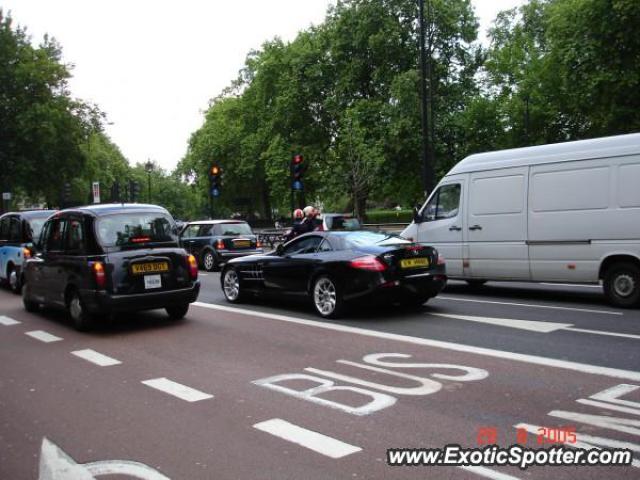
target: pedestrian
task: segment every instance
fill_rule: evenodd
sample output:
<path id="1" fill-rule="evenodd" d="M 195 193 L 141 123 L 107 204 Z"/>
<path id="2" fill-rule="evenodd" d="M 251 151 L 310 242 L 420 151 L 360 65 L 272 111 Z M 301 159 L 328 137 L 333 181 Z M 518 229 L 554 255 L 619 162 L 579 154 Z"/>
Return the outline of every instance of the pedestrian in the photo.
<path id="1" fill-rule="evenodd" d="M 300 209 L 296 209 L 293 213 L 294 220 L 293 221 L 292 227 L 285 236 L 285 242 L 289 241 L 303 233 L 307 233 L 303 230 L 304 212 Z"/>
<path id="2" fill-rule="evenodd" d="M 317 219 L 318 211 L 312 206 L 306 206 L 303 211 L 305 217 L 301 224 L 301 228 L 304 233 L 313 232 L 318 226 Z"/>

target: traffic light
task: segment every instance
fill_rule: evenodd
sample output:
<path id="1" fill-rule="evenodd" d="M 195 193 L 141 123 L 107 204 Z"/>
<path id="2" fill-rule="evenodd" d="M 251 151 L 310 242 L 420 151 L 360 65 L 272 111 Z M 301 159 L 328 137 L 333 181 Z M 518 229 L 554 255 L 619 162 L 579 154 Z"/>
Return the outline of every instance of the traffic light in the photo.
<path id="1" fill-rule="evenodd" d="M 72 194 L 71 185 L 69 182 L 65 182 L 63 186 L 63 202 L 66 204 L 70 203 Z"/>
<path id="2" fill-rule="evenodd" d="M 209 172 L 210 184 L 210 193 L 212 197 L 216 197 L 220 196 L 221 192 L 221 181 L 222 171 L 221 167 L 217 164 L 213 164 L 210 168 Z"/>
<path id="3" fill-rule="evenodd" d="M 293 156 L 290 167 L 292 178 L 292 190 L 300 191 L 304 190 L 304 187 L 302 179 L 304 173 L 306 169 L 306 166 L 304 162 L 304 157 L 298 154 Z"/>
<path id="4" fill-rule="evenodd" d="M 129 182 L 130 201 L 133 203 L 136 203 L 140 197 L 141 192 L 141 188 L 139 182 L 131 180 Z"/>

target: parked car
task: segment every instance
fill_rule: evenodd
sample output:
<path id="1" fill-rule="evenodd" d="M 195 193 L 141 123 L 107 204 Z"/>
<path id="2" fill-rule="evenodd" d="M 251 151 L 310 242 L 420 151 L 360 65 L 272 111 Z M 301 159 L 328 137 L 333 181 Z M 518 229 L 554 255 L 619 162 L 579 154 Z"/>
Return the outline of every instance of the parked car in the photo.
<path id="1" fill-rule="evenodd" d="M 466 158 L 451 169 L 416 214 L 413 222 L 401 233 L 405 238 L 435 246 L 446 255 L 449 278 L 464 279 L 472 285 L 479 285 L 489 280 L 602 284 L 605 295 L 612 304 L 621 307 L 640 307 L 640 133 L 477 154 Z"/>
<path id="2" fill-rule="evenodd" d="M 35 211 L 11 212 L 0 216 L 0 282 L 8 284 L 12 291 L 20 294 L 22 283 L 22 270 L 23 262 L 34 254 L 33 247 L 39 236 L 45 221 L 56 211 L 52 210 L 33 210 Z"/>
<path id="3" fill-rule="evenodd" d="M 179 247 L 177 229 L 172 217 L 164 208 L 155 205 L 133 204 L 109 204 L 68 209 L 58 212 L 45 223 L 36 254 L 25 263 L 24 272 L 23 302 L 26 311 L 34 312 L 42 305 L 67 309 L 76 327 L 81 330 L 90 328 L 96 318 L 118 312 L 146 310 L 164 308 L 172 319 L 181 319 L 186 315 L 190 303 L 197 299 L 200 287 L 196 259 Z"/>
<path id="4" fill-rule="evenodd" d="M 434 248 L 413 243 L 395 235 L 366 231 L 346 231 L 324 232 L 317 231 L 302 235 L 277 248 L 274 252 L 231 260 L 224 267 L 221 276 L 221 287 L 228 302 L 239 303 L 249 295 L 269 295 L 282 297 L 310 299 L 319 315 L 329 318 L 338 318 L 349 304 L 389 303 L 400 302 L 406 305 L 421 305 L 439 293 L 444 288 L 447 279 L 444 260 Z"/>
<path id="5" fill-rule="evenodd" d="M 362 228 L 357 218 L 350 214 L 340 213 L 323 213 L 321 217 L 322 222 L 318 229 L 324 231 L 335 230 L 358 230 Z"/>
<path id="6" fill-rule="evenodd" d="M 218 271 L 221 265 L 231 259 L 244 256 L 264 253 L 263 247 L 247 222 L 235 220 L 204 220 L 206 221 L 189 222 L 182 230 L 180 236 L 180 244 L 191 254 L 195 256 L 200 266 L 207 271 Z"/>

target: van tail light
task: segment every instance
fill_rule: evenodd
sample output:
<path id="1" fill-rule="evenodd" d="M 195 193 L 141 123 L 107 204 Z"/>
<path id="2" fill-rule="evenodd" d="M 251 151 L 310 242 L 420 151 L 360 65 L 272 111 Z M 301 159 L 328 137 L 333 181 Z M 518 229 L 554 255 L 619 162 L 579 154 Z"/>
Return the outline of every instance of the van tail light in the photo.
<path id="1" fill-rule="evenodd" d="M 445 265 L 446 263 L 445 257 L 440 253 L 438 251 L 437 261 L 437 265 Z"/>
<path id="2" fill-rule="evenodd" d="M 99 262 L 94 262 L 91 267 L 97 288 L 102 289 L 106 288 L 106 276 L 104 267 L 103 263 Z"/>
<path id="3" fill-rule="evenodd" d="M 367 255 L 365 256 L 359 257 L 350 261 L 350 266 L 357 269 L 370 271 L 381 272 L 387 269 L 386 265 L 382 262 L 374 255 Z"/>
<path id="4" fill-rule="evenodd" d="M 222 239 L 218 239 L 216 245 L 216 249 L 220 250 L 225 248 L 224 243 Z"/>
<path id="5" fill-rule="evenodd" d="M 192 254 L 187 257 L 187 261 L 189 269 L 189 273 L 190 277 L 192 280 L 196 280 L 198 277 L 198 267 L 196 259 Z"/>
<path id="6" fill-rule="evenodd" d="M 22 251 L 23 257 L 25 260 L 31 258 L 32 254 L 30 249 L 28 248 L 23 248 Z"/>

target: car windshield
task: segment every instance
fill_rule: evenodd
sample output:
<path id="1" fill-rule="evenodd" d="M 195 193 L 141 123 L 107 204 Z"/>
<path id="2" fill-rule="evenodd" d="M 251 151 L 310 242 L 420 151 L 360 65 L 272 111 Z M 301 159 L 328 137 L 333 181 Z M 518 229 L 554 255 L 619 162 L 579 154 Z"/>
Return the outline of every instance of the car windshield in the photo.
<path id="1" fill-rule="evenodd" d="M 28 223 L 30 230 L 29 236 L 31 241 L 34 241 L 38 239 L 42 230 L 42 228 L 47 219 L 48 218 L 33 218 L 28 220 Z"/>
<path id="2" fill-rule="evenodd" d="M 218 224 L 219 231 L 219 235 L 229 236 L 238 235 L 252 235 L 251 229 L 249 225 L 245 223 L 230 223 L 226 224 Z"/>
<path id="3" fill-rule="evenodd" d="M 349 217 L 336 216 L 334 217 L 327 217 L 326 222 L 328 229 L 333 230 L 356 230 L 360 228 L 360 224 L 357 218 Z"/>
<path id="4" fill-rule="evenodd" d="M 372 245 L 377 245 L 382 246 L 400 244 L 402 245 L 412 243 L 407 240 L 394 234 L 390 234 L 379 232 L 358 231 L 347 234 L 344 238 L 347 244 L 353 248 L 354 247 Z"/>
<path id="5" fill-rule="evenodd" d="M 177 243 L 177 229 L 172 218 L 167 214 L 155 212 L 144 212 L 128 213 L 110 215 L 99 218 L 97 222 L 96 230 L 99 241 L 104 247 L 125 246 L 129 247 L 149 243 Z"/>

